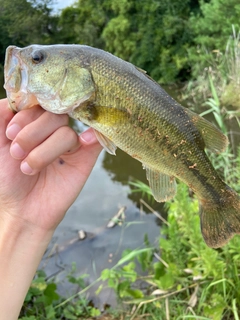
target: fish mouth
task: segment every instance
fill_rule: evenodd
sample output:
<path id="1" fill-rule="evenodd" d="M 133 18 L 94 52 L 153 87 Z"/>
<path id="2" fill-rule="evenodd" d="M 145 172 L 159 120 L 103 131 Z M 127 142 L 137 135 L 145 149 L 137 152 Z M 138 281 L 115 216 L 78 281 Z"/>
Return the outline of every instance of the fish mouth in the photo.
<path id="1" fill-rule="evenodd" d="M 28 69 L 26 64 L 24 64 L 20 56 L 21 48 L 14 46 L 9 46 L 6 51 L 6 55 L 4 67 L 4 78 L 5 82 L 4 85 L 11 110 L 16 112 L 21 110 L 26 109 L 39 104 L 35 96 L 27 90 L 28 82 Z"/>

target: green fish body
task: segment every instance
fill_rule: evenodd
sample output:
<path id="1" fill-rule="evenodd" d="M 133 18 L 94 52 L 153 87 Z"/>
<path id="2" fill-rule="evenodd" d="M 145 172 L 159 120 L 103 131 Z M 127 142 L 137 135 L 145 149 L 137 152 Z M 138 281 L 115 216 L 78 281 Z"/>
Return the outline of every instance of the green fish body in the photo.
<path id="1" fill-rule="evenodd" d="M 206 147 L 214 152 L 222 152 L 226 147 L 229 141 L 217 128 L 203 118 L 183 107 L 172 98 L 153 80 L 143 71 L 128 63 L 104 51 L 86 46 L 76 45 L 56 45 L 54 46 L 30 46 L 22 49 L 15 47 L 9 47 L 6 54 L 5 71 L 5 86 L 10 104 L 14 110 L 30 107 L 37 102 L 46 110 L 57 113 L 67 113 L 72 117 L 83 122 L 95 129 L 97 138 L 107 151 L 114 154 L 117 146 L 142 163 L 146 170 L 147 178 L 155 199 L 160 202 L 173 198 L 176 192 L 176 178 L 187 184 L 194 192 L 198 198 L 200 204 L 201 230 L 206 243 L 211 247 L 219 247 L 223 245 L 235 234 L 240 232 L 240 197 L 220 179 L 204 151 Z"/>

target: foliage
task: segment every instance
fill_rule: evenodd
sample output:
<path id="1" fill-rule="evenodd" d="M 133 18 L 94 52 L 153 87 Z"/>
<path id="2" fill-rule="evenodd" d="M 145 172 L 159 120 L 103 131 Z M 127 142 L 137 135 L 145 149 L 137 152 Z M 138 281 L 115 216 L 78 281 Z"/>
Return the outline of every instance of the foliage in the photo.
<path id="1" fill-rule="evenodd" d="M 205 68 L 201 68 L 196 79 L 189 81 L 185 91 L 186 96 L 198 104 L 201 101 L 206 101 L 209 97 L 213 95 L 213 87 L 215 92 L 215 97 L 217 94 L 218 103 L 220 103 L 222 108 L 229 108 L 237 110 L 240 106 L 240 98 L 238 89 L 240 82 L 240 33 L 237 33 L 234 24 L 232 27 L 232 34 L 225 43 L 225 47 L 222 51 L 216 50 L 207 53 L 207 59 L 205 62 Z"/>
<path id="2" fill-rule="evenodd" d="M 8 45 L 13 45 L 24 46 L 35 43 L 44 44 L 54 43 L 57 39 L 57 35 L 56 31 L 57 25 L 57 17 L 53 16 L 51 6 L 51 0 L 33 0 L 29 1 L 25 0 L 1 0 L 0 19 L 0 28 L 1 32 L 0 43 L 0 61 L 3 62 L 4 58 L 5 50 Z"/>
<path id="3" fill-rule="evenodd" d="M 222 176 L 226 183 L 232 187 L 238 192 L 240 192 L 240 185 L 238 184 L 239 176 L 240 165 L 239 160 L 240 158 L 235 156 L 233 153 L 232 147 L 229 144 L 227 148 L 224 152 L 214 155 L 209 152 L 208 151 L 208 155 L 213 164 L 215 168 Z M 235 118 L 240 129 L 240 124 L 239 117 L 240 113 L 237 111 L 232 111 L 226 109 L 222 110 L 219 99 L 211 78 L 209 79 L 210 85 L 212 92 L 213 98 L 209 98 L 205 104 L 209 107 L 205 112 L 201 113 L 201 117 L 202 116 L 212 113 L 218 126 L 222 132 L 226 135 L 228 135 L 228 130 L 226 124 L 226 118 Z M 237 152 L 240 153 L 240 147 Z"/>
<path id="4" fill-rule="evenodd" d="M 159 239 L 159 248 L 155 254 L 155 258 L 153 261 L 153 252 L 150 247 L 148 253 L 144 258 L 139 255 L 138 260 L 145 269 L 147 263 L 147 275 L 141 276 L 136 271 L 136 265 L 134 261 L 116 270 L 104 270 L 101 277 L 109 279 L 109 285 L 114 288 L 120 299 L 129 305 L 135 305 L 135 312 L 130 319 L 134 319 L 136 315 L 146 314 L 146 319 L 181 319 L 185 318 L 198 319 L 238 319 L 238 312 L 240 305 L 240 283 L 238 274 L 240 270 L 240 258 L 239 254 L 240 238 L 236 237 L 221 249 L 215 250 L 207 247 L 202 238 L 200 230 L 200 223 L 198 213 L 198 203 L 196 199 L 190 198 L 187 187 L 179 183 L 177 195 L 174 201 L 167 204 L 168 208 L 168 224 L 161 231 L 164 236 Z M 139 289 L 139 281 L 147 283 L 143 289 Z M 138 282 L 137 291 L 133 288 Z"/>
<path id="5" fill-rule="evenodd" d="M 192 76 L 195 77 L 202 73 L 203 69 L 209 66 L 209 62 L 211 63 L 211 55 L 214 51 L 217 60 L 219 57 L 219 53 L 224 52 L 226 44 L 232 32 L 232 26 L 233 24 L 238 31 L 240 27 L 239 21 L 240 7 L 239 0 L 214 0 L 208 1 L 200 0 L 200 12 L 190 15 L 189 24 L 194 36 L 194 45 L 189 50 L 189 54 L 191 61 L 193 71 Z"/>
<path id="6" fill-rule="evenodd" d="M 182 70 L 188 68 L 186 49 L 191 41 L 190 33 L 187 23 L 191 8 L 195 8 L 194 4 L 188 0 L 181 1 L 175 0 L 168 2 L 160 0 L 156 1 L 145 1 L 141 0 L 121 1 L 116 0 L 108 2 L 115 15 L 108 23 L 103 31 L 102 36 L 106 44 L 106 49 L 126 60 L 127 60 L 148 71 L 150 75 L 160 82 L 170 82 L 178 76 Z"/>
<path id="7" fill-rule="evenodd" d="M 104 48 L 104 43 L 101 38 L 101 34 L 107 22 L 108 16 L 108 12 L 104 10 L 103 6 L 104 0 L 97 1 L 91 0 L 86 1 L 84 0 L 79 0 L 72 6 L 70 6 L 62 10 L 59 20 L 58 26 L 60 31 L 60 42 L 68 44 L 75 43 L 84 44 L 100 48 Z"/>
<path id="8" fill-rule="evenodd" d="M 235 123 L 236 130 L 239 130 L 240 126 L 240 112 L 236 105 L 239 104 L 240 98 L 237 88 L 240 80 L 239 76 L 240 72 L 240 56 L 239 35 L 236 35 L 233 28 L 233 40 L 228 42 L 226 54 L 222 58 L 223 64 L 221 63 L 213 65 L 211 69 L 195 82 L 191 97 L 192 98 L 197 101 L 200 99 L 201 92 L 204 93 L 208 92 L 208 100 L 202 105 L 208 108 L 199 115 L 204 116 L 213 115 L 216 124 L 221 131 L 230 138 L 230 143 L 225 151 L 217 155 L 207 152 L 210 159 L 216 169 L 221 173 L 224 180 L 238 192 L 240 191 L 240 187 L 238 183 L 239 176 L 238 173 L 240 168 L 239 165 L 239 158 L 235 157 L 240 151 L 238 147 L 239 143 L 239 139 L 238 132 L 229 132 L 229 123 Z M 227 90 L 230 86 L 235 88 L 234 93 Z M 231 101 L 236 103 L 228 104 L 225 101 Z"/>
<path id="9" fill-rule="evenodd" d="M 240 26 L 239 21 L 240 6 L 237 0 L 212 0 L 208 1 L 200 0 L 174 0 L 170 1 L 158 0 L 120 0 L 79 0 L 63 10 L 57 15 L 52 12 L 52 0 L 1 0 L 0 21 L 1 38 L 0 43 L 0 59 L 3 63 L 5 49 L 10 44 L 25 46 L 32 43 L 48 44 L 53 43 L 81 43 L 101 48 L 111 52 L 147 71 L 157 82 L 168 83 L 178 80 L 182 81 L 199 75 L 199 71 L 209 67 L 212 51 L 215 55 L 214 60 L 218 60 L 224 50 L 225 44 L 231 34 L 232 24 L 238 30 Z"/>
<path id="10" fill-rule="evenodd" d="M 66 299 L 60 296 L 57 292 L 57 285 L 54 281 L 50 281 L 46 280 L 46 274 L 41 270 L 37 272 L 37 273 L 26 296 L 25 301 L 20 314 L 20 320 L 30 320 L 37 319 L 41 320 L 50 319 L 54 320 L 57 319 L 84 319 L 91 317 L 97 316 L 101 313 L 98 309 L 94 308 L 86 298 L 82 296 L 77 299 L 73 299 L 66 304 L 64 302 Z M 69 282 L 77 286 L 78 288 L 85 287 L 84 280 L 84 275 L 76 278 L 74 275 L 75 267 L 73 263 L 72 271 L 67 277 Z"/>

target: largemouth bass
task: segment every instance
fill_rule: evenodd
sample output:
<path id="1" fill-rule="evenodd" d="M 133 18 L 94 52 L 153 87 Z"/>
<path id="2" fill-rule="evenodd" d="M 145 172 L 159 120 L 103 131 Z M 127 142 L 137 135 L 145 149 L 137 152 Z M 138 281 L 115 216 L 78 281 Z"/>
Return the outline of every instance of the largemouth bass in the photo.
<path id="1" fill-rule="evenodd" d="M 76 119 L 81 121 L 95 129 L 96 135 L 99 141 L 108 152 L 114 154 L 117 146 L 134 158 L 140 161 L 146 170 L 147 178 L 154 197 L 157 201 L 162 202 L 174 197 L 176 190 L 176 178 L 184 182 L 191 188 L 198 198 L 200 205 L 201 229 L 204 239 L 208 246 L 216 248 L 222 246 L 235 234 L 240 233 L 240 198 L 237 193 L 225 184 L 218 175 L 203 149 L 207 148 L 214 152 L 222 152 L 226 147 L 229 141 L 217 128 L 203 118 L 183 107 L 172 98 L 153 80 L 143 71 L 135 66 L 99 49 L 81 45 L 58 45 L 48 46 L 32 45 L 25 48 L 20 48 L 13 46 L 7 47 L 5 65 L 5 87 L 10 105 L 13 110 L 18 111 L 39 104 L 45 109 L 51 112 L 61 114 L 65 113 Z"/>

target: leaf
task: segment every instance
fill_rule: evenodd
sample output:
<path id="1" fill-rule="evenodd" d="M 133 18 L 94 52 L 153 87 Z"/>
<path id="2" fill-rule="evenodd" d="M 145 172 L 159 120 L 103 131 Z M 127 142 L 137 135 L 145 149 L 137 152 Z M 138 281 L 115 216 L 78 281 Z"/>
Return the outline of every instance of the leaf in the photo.
<path id="1" fill-rule="evenodd" d="M 152 295 L 160 295 L 165 294 L 169 291 L 158 289 L 154 290 L 151 294 Z"/>
<path id="2" fill-rule="evenodd" d="M 112 273 L 113 272 L 109 269 L 106 269 L 102 270 L 101 274 L 101 278 L 102 280 L 106 280 L 110 278 Z"/>
<path id="3" fill-rule="evenodd" d="M 67 318 L 65 319 L 72 320 L 76 320 L 79 318 L 73 314 L 69 310 L 65 308 L 63 312 L 63 315 Z"/>
<path id="4" fill-rule="evenodd" d="M 99 295 L 101 292 L 103 288 L 103 284 L 101 284 L 95 292 L 96 295 Z"/>
<path id="5" fill-rule="evenodd" d="M 91 317 L 97 317 L 101 315 L 101 313 L 99 309 L 95 308 L 91 308 L 90 313 Z"/>
<path id="6" fill-rule="evenodd" d="M 188 305 L 192 308 L 194 308 L 196 306 L 197 302 L 198 298 L 197 300 L 197 295 L 199 288 L 199 286 L 196 286 L 193 293 L 192 294 L 188 302 Z"/>
<path id="7" fill-rule="evenodd" d="M 120 259 L 116 265 L 113 267 L 115 268 L 129 261 L 130 260 L 131 260 L 140 254 L 144 252 L 147 252 L 153 249 L 154 248 L 147 248 L 143 249 L 136 249 L 132 251 L 124 257 Z"/>
<path id="8" fill-rule="evenodd" d="M 137 289 L 133 289 L 129 288 L 130 289 L 126 290 L 129 296 L 130 296 L 136 299 L 143 298 L 144 296 L 143 292 L 141 290 Z"/>
<path id="9" fill-rule="evenodd" d="M 55 319 L 55 311 L 53 305 L 50 305 L 45 308 L 46 314 L 46 318 L 49 319 Z"/>
<path id="10" fill-rule="evenodd" d="M 174 284 L 174 278 L 172 274 L 168 272 L 169 273 L 167 273 L 159 279 L 161 284 L 161 288 L 164 289 L 168 289 L 172 288 L 172 287 Z"/>
<path id="11" fill-rule="evenodd" d="M 56 292 L 57 287 L 55 283 L 52 283 L 48 284 L 46 289 L 44 290 L 44 294 L 43 298 L 46 305 L 48 305 L 52 304 L 54 300 L 58 300 L 59 299 L 59 295 Z"/>

